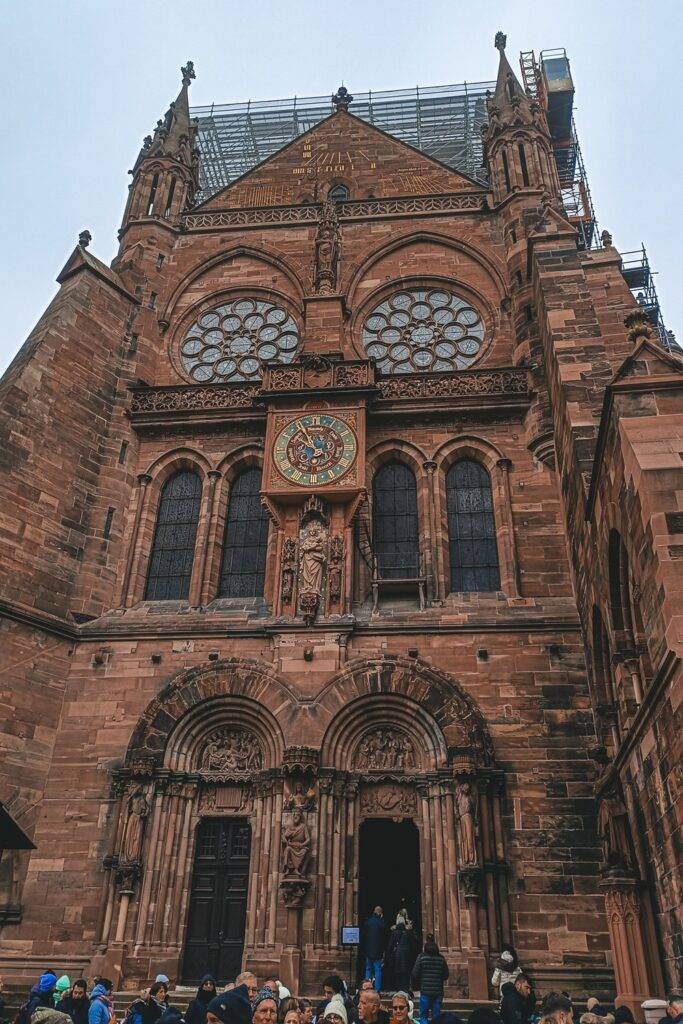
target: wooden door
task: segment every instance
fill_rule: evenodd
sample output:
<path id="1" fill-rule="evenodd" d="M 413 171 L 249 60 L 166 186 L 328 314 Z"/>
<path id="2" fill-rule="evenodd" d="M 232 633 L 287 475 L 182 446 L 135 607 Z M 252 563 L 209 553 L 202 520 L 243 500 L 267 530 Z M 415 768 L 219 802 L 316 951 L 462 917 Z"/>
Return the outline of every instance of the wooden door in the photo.
<path id="1" fill-rule="evenodd" d="M 226 981 L 235 978 L 241 969 L 246 917 L 251 831 L 246 819 L 207 819 L 201 822 L 198 829 L 183 970 L 184 981 L 199 981 L 205 973 L 212 973 L 217 980 Z"/>

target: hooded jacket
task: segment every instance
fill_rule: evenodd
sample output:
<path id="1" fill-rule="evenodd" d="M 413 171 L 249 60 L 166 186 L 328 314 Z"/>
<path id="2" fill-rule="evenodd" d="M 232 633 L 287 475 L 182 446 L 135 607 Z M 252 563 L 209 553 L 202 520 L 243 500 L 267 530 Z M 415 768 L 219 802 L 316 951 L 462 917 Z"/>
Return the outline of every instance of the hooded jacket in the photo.
<path id="1" fill-rule="evenodd" d="M 196 996 L 189 1003 L 185 1017 L 186 1024 L 206 1024 L 207 1006 L 216 996 L 216 987 L 215 980 L 211 974 L 205 974 L 197 990 Z M 213 991 L 207 991 L 202 986 L 209 982 L 213 983 Z"/>
<path id="2" fill-rule="evenodd" d="M 69 978 L 65 973 L 57 980 L 53 995 L 54 1003 L 56 1008 L 60 1003 L 65 992 L 67 992 L 71 987 L 71 983 Z M 63 1012 L 65 1012 L 62 1007 Z"/>
<path id="3" fill-rule="evenodd" d="M 392 930 L 388 954 L 388 958 L 392 963 L 395 971 L 401 974 L 406 974 L 411 971 L 415 962 L 417 951 L 417 941 L 413 930 L 407 928 L 404 923 L 397 923 Z"/>
<path id="4" fill-rule="evenodd" d="M 518 991 L 514 983 L 508 982 L 501 988 L 501 1005 L 500 1014 L 504 1024 L 528 1024 L 534 1011 L 536 1000 L 533 992 L 527 997 L 522 996 Z"/>
<path id="5" fill-rule="evenodd" d="M 94 986 L 90 996 L 90 1007 L 88 1013 L 88 1024 L 109 1024 L 112 1016 L 112 1003 L 107 991 L 101 983 Z"/>
<path id="6" fill-rule="evenodd" d="M 28 1021 L 38 1007 L 45 1007 L 54 1008 L 54 1004 L 52 996 L 57 980 L 56 975 L 50 971 L 46 971 L 40 978 L 37 984 L 32 987 L 30 991 L 28 1000 L 21 1012 L 22 1018 Z"/>

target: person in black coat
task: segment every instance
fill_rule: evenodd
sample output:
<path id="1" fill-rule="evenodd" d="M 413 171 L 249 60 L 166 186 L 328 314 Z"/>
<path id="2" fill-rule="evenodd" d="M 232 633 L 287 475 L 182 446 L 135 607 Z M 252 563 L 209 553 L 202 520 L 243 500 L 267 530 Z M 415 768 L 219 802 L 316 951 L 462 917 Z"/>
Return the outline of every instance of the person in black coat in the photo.
<path id="1" fill-rule="evenodd" d="M 366 960 L 365 979 L 374 978 L 374 986 L 377 991 L 381 991 L 382 983 L 382 963 L 386 946 L 386 927 L 381 906 L 376 906 L 372 914 L 366 921 L 363 928 L 363 950 Z"/>
<path id="2" fill-rule="evenodd" d="M 195 998 L 190 1001 L 185 1016 L 186 1024 L 206 1024 L 206 1020 L 207 1006 L 216 995 L 216 985 L 215 980 L 211 974 L 205 974 L 202 979 L 197 991 Z"/>
<path id="3" fill-rule="evenodd" d="M 387 954 L 387 959 L 392 967 L 394 979 L 394 987 L 399 990 L 408 990 L 410 986 L 410 978 L 417 954 L 417 943 L 412 925 L 407 925 L 402 917 L 398 917 L 396 924 L 392 930 L 391 937 Z"/>
<path id="4" fill-rule="evenodd" d="M 83 979 L 79 979 L 74 983 L 71 993 L 67 996 L 62 998 L 58 1004 L 57 1009 L 68 1014 L 73 1022 L 73 1024 L 87 1024 L 88 1020 L 89 1002 L 87 995 L 87 982 Z"/>
<path id="5" fill-rule="evenodd" d="M 535 1008 L 536 1001 L 528 976 L 522 973 L 518 975 L 514 982 L 508 982 L 501 987 L 501 1002 L 500 1015 L 504 1024 L 529 1024 Z"/>

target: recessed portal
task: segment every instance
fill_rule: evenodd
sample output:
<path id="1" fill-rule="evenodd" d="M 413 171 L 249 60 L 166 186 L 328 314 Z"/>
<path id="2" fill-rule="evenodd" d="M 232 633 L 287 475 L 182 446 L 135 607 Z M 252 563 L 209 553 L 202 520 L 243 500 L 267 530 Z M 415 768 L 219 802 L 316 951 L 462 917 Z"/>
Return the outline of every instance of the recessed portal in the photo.
<path id="1" fill-rule="evenodd" d="M 417 940 L 421 942 L 421 901 L 419 831 L 412 820 L 396 822 L 389 819 L 367 819 L 361 823 L 359 850 L 359 923 L 363 924 L 376 905 L 382 906 L 388 927 L 394 924 L 398 910 L 405 906 L 414 924 Z"/>

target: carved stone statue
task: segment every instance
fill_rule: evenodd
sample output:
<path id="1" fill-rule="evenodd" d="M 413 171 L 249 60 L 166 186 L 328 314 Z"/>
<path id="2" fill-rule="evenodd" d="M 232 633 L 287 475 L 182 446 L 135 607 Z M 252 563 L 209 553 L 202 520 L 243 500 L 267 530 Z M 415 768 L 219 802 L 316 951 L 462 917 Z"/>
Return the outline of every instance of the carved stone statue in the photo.
<path id="1" fill-rule="evenodd" d="M 141 856 L 145 821 L 149 813 L 149 804 L 142 789 L 136 789 L 130 795 L 127 806 L 127 819 L 122 843 L 121 860 L 126 863 L 137 862 Z"/>
<path id="2" fill-rule="evenodd" d="M 296 561 L 296 543 L 295 539 L 289 537 L 284 540 L 282 552 L 281 595 L 283 603 L 288 603 L 293 598 Z"/>
<path id="3" fill-rule="evenodd" d="M 294 787 L 284 806 L 286 810 L 293 810 L 308 811 L 313 809 L 315 793 L 313 789 L 306 791 L 303 783 L 297 782 Z"/>
<path id="4" fill-rule="evenodd" d="M 284 877 L 306 878 L 311 846 L 311 839 L 309 831 L 304 821 L 303 812 L 299 809 L 294 809 L 292 817 L 292 823 L 283 830 L 282 838 L 283 854 L 282 863 Z"/>
<path id="5" fill-rule="evenodd" d="M 340 252 L 340 233 L 336 202 L 329 197 L 323 205 L 315 241 L 314 287 L 318 293 L 331 293 L 336 289 L 338 267 Z"/>
<path id="6" fill-rule="evenodd" d="M 478 830 L 476 805 L 471 785 L 466 782 L 458 785 L 456 792 L 456 806 L 459 823 L 459 837 L 460 857 L 462 865 L 473 865 L 477 863 L 476 837 Z"/>
<path id="7" fill-rule="evenodd" d="M 598 830 L 602 839 L 603 853 L 606 864 L 611 867 L 622 866 L 629 868 L 633 868 L 633 858 L 627 811 L 624 802 L 618 794 L 612 793 L 603 797 L 600 803 L 598 815 Z"/>
<path id="8" fill-rule="evenodd" d="M 218 730 L 210 736 L 201 758 L 199 767 L 204 770 L 217 773 L 252 772 L 258 770 L 262 767 L 262 753 L 256 737 L 251 733 L 241 729 L 225 729 Z"/>
<path id="9" fill-rule="evenodd" d="M 311 519 L 301 532 L 299 547 L 300 556 L 299 567 L 299 590 L 301 611 L 307 624 L 311 624 L 314 620 L 321 600 L 324 574 L 326 564 L 327 530 L 319 519 Z"/>
<path id="10" fill-rule="evenodd" d="M 416 763 L 414 748 L 412 742 L 403 734 L 391 729 L 377 729 L 364 737 L 359 746 L 356 758 L 356 768 L 371 770 L 404 770 L 414 768 Z"/>

